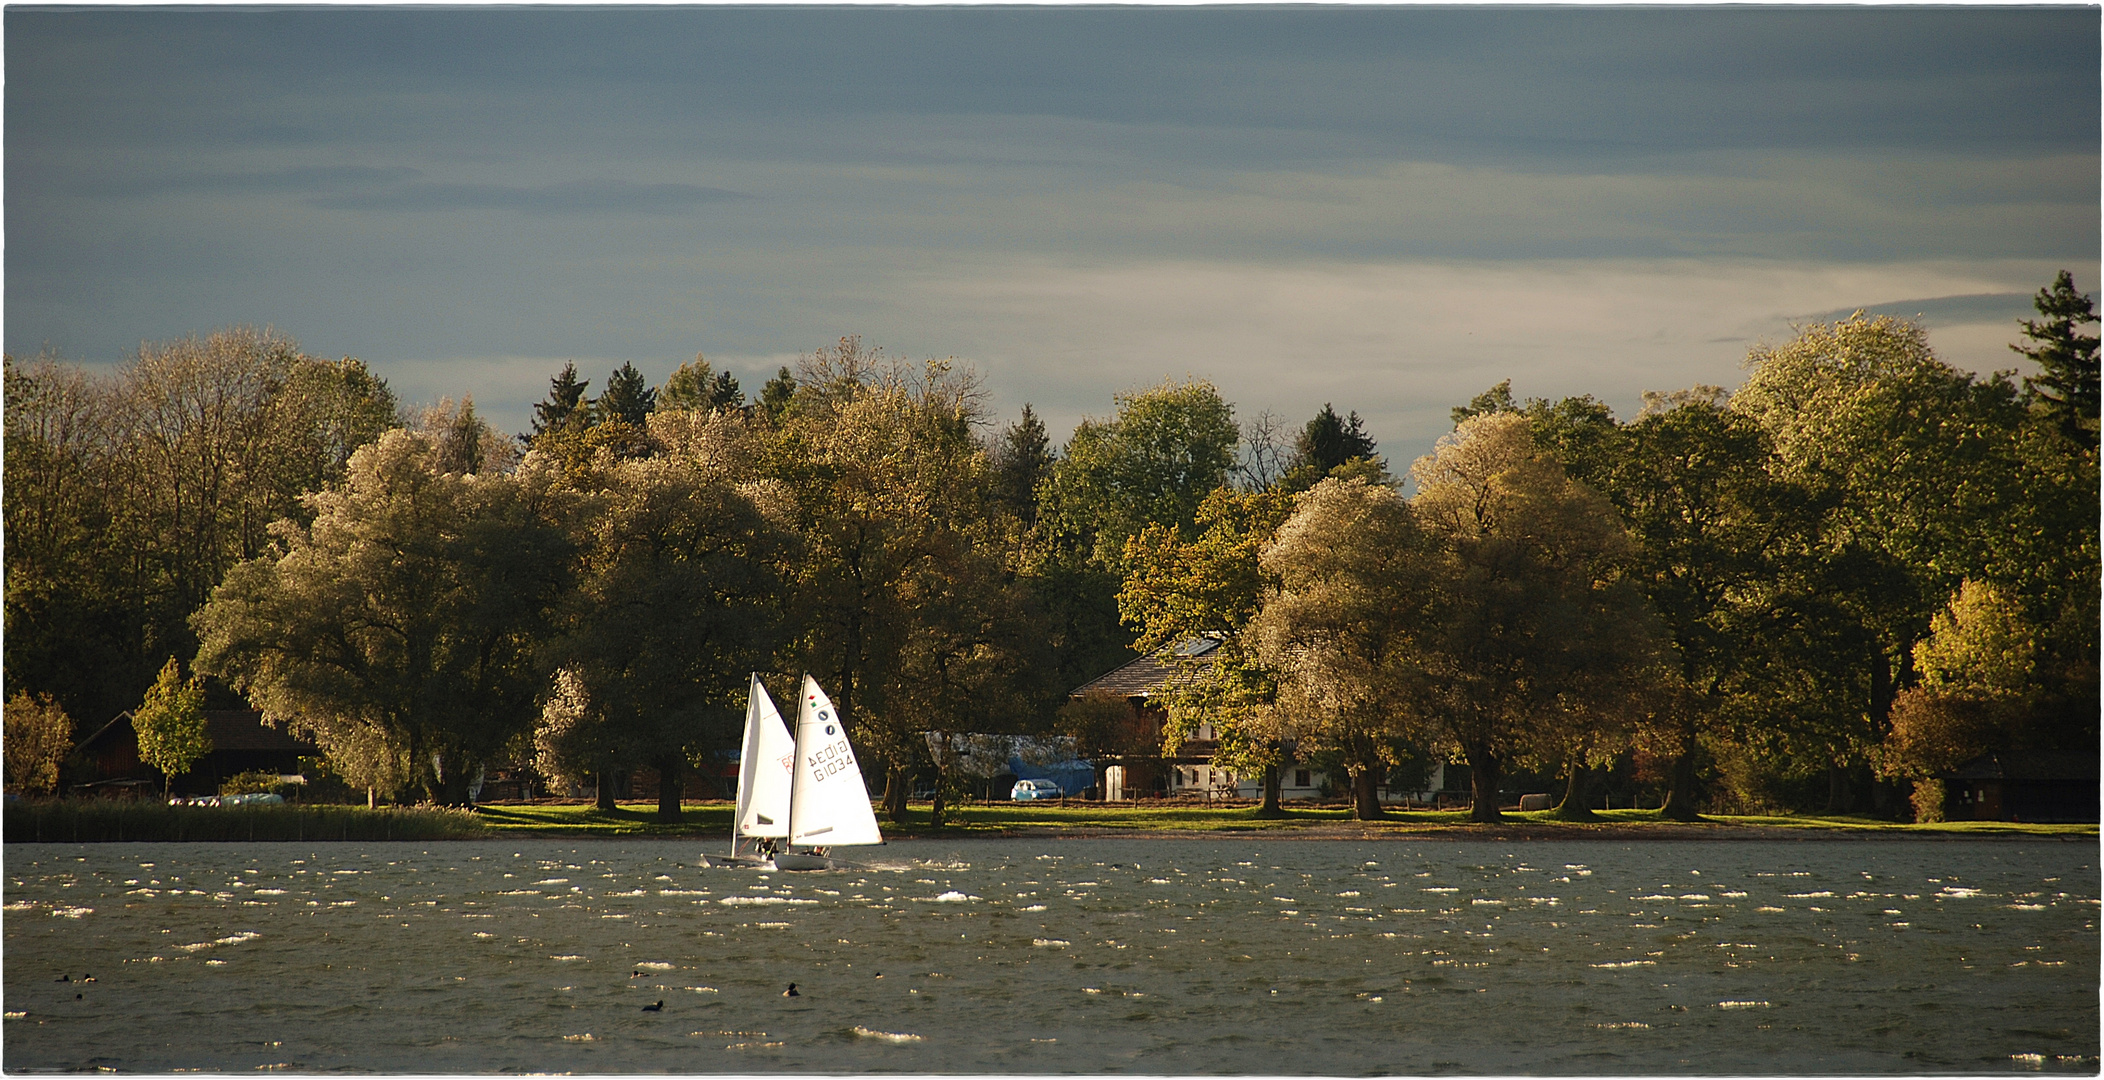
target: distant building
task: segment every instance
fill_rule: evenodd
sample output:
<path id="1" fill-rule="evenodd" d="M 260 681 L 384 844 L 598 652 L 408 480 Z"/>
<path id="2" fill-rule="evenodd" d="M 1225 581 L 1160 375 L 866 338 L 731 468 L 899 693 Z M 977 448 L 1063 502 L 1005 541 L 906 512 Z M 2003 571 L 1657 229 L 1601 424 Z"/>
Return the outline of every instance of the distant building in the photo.
<path id="1" fill-rule="evenodd" d="M 175 777 L 170 790 L 179 795 L 216 794 L 222 781 L 242 772 L 261 771 L 293 776 L 301 772 L 300 756 L 319 756 L 320 748 L 281 729 L 263 725 L 260 712 L 252 710 L 204 710 L 205 721 L 213 749 L 188 772 Z M 86 769 L 68 787 L 89 792 L 135 790 L 158 792 L 163 784 L 160 772 L 140 759 L 131 710 L 117 715 L 77 745 L 73 755 Z"/>
<path id="2" fill-rule="evenodd" d="M 2095 756 L 2047 752 L 1994 752 L 1978 756 L 1937 777 L 1945 783 L 1945 816 L 1947 820 L 1991 820 L 2040 823 L 2093 823 L 2099 821 L 2099 762 Z"/>
<path id="3" fill-rule="evenodd" d="M 1244 777 L 1213 764 L 1219 737 L 1212 724 L 1203 721 L 1173 756 L 1106 758 L 1103 795 L 1112 801 L 1143 795 L 1222 795 L 1252 800 L 1262 798 L 1262 776 Z M 1108 693 L 1126 699 L 1136 720 L 1158 748 L 1167 710 L 1153 701 L 1181 674 L 1181 661 L 1210 657 L 1222 643 L 1216 638 L 1198 635 L 1125 664 L 1070 691 L 1070 699 Z M 1332 783 L 1324 771 L 1288 760 L 1280 769 L 1280 795 L 1283 800 L 1310 800 L 1331 794 Z M 1411 800 L 1433 804 L 1460 793 L 1446 789 L 1450 771 L 1444 763 L 1433 763 L 1422 791 L 1378 789 L 1378 798 L 1385 802 Z"/>

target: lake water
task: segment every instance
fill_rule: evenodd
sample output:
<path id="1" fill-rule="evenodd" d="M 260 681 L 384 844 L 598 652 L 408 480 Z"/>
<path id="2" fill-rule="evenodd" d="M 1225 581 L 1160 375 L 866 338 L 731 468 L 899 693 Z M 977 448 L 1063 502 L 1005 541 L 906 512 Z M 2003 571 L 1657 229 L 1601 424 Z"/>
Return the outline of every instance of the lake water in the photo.
<path id="1" fill-rule="evenodd" d="M 4 1063 L 7 1071 L 679 1072 L 1143 1073 L 1147 1074 L 2097 1072 L 2099 863 L 2097 841 L 1524 842 L 1320 841 L 1271 838 L 910 841 L 867 850 L 868 871 L 796 874 L 700 869 L 692 841 L 7 845 L 4 901 Z"/>

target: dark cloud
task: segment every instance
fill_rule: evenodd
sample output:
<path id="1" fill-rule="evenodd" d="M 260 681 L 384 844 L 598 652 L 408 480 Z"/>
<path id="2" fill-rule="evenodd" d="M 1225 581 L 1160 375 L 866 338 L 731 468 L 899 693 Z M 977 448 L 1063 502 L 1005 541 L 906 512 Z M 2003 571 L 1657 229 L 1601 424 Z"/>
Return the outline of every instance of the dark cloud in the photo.
<path id="1" fill-rule="evenodd" d="M 545 214 L 608 213 L 675 214 L 705 204 L 748 198 L 745 193 L 685 183 L 641 183 L 612 179 L 594 179 L 530 186 L 479 183 L 413 182 L 374 189 L 317 196 L 307 201 L 313 205 L 329 209 L 425 212 L 496 209 Z"/>

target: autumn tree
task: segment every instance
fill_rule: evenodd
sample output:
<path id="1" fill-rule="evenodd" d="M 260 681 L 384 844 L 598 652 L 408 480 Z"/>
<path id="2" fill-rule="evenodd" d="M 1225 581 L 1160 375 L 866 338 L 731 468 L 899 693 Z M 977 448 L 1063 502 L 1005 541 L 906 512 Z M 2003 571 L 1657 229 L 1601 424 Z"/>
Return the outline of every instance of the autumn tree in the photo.
<path id="1" fill-rule="evenodd" d="M 281 552 L 238 565 L 193 619 L 202 642 L 196 666 L 246 694 L 268 722 L 307 733 L 333 755 L 369 749 L 399 750 L 428 800 L 459 806 L 478 767 L 531 725 L 547 674 L 536 662 L 536 649 L 571 561 L 564 526 L 569 502 L 546 458 L 530 454 L 515 475 L 477 476 L 440 471 L 431 439 L 400 429 L 354 455 L 346 481 L 310 496 L 312 525 L 287 520 L 276 527 Z"/>
<path id="2" fill-rule="evenodd" d="M 2023 449 L 2027 412 L 2005 372 L 1980 379 L 1936 359 L 1922 328 L 1900 320 L 1859 315 L 1838 323 L 1805 325 L 1789 343 L 1752 349 L 1750 377 L 1731 398 L 1730 409 L 1754 420 L 1774 446 L 1774 471 L 1821 511 L 1801 555 L 1782 562 L 1778 573 L 1790 592 L 1806 598 L 1810 618 L 1796 628 L 1808 645 L 1795 658 L 1801 692 L 1778 697 L 1764 727 L 1788 732 L 1793 755 L 1827 762 L 1831 810 L 1846 811 L 1853 802 L 1848 775 L 1864 772 L 1885 734 L 1895 696 L 1915 681 L 1913 646 L 1927 634 L 1931 618 L 1966 577 L 2008 580 L 2029 574 L 2020 564 L 2044 557 L 2019 523 L 2038 508 L 2025 493 Z"/>
<path id="3" fill-rule="evenodd" d="M 1116 598 L 1126 571 L 1126 541 L 1157 524 L 1186 539 L 1194 534 L 1197 507 L 1229 478 L 1240 434 L 1231 408 L 1211 383 L 1195 380 L 1116 395 L 1117 413 L 1108 420 L 1086 419 L 1078 425 L 1040 491 L 1039 519 L 1026 551 L 1026 573 L 1039 602 L 1052 620 L 1058 678 L 1064 686 L 1074 686 L 1131 657 L 1131 635 L 1122 628 Z"/>
<path id="4" fill-rule="evenodd" d="M 1134 647 L 1149 653 L 1196 638 L 1210 638 L 1220 645 L 1201 656 L 1175 656 L 1176 677 L 1156 698 L 1166 711 L 1162 750 L 1169 752 L 1196 734 L 1200 723 L 1212 724 L 1218 737 L 1214 761 L 1222 767 L 1260 774 L 1262 795 L 1258 817 L 1280 817 L 1279 772 L 1287 746 L 1268 713 L 1276 698 L 1276 676 L 1259 658 L 1248 628 L 1274 582 L 1263 569 L 1259 556 L 1294 509 L 1291 494 L 1281 488 L 1244 492 L 1222 486 L 1209 495 L 1196 514 L 1197 537 L 1187 541 L 1167 525 L 1151 524 L 1126 543 L 1127 573 L 1118 598 L 1122 619 L 1139 635 Z"/>
<path id="5" fill-rule="evenodd" d="M 171 656 L 132 717 L 140 760 L 164 774 L 164 796 L 176 775 L 186 772 L 213 749 L 203 710 L 204 694 L 201 677 L 183 680 L 177 660 Z"/>
<path id="6" fill-rule="evenodd" d="M 1039 654 L 1046 637 L 997 540 L 1002 536 L 991 519 L 990 464 L 971 427 L 983 419 L 982 394 L 974 377 L 938 360 L 916 366 L 895 361 L 849 337 L 806 358 L 779 423 L 775 469 L 794 493 L 803 555 L 797 562 L 796 609 L 804 619 L 798 651 L 824 683 L 855 741 L 888 769 L 884 808 L 893 821 L 903 816 L 912 767 L 925 755 L 928 729 L 996 731 L 1015 723 L 1044 692 L 1028 681 L 1047 669 Z"/>
<path id="7" fill-rule="evenodd" d="M 545 715 L 562 723 L 563 738 L 543 739 L 544 746 L 591 746 L 591 752 L 565 752 L 570 760 L 589 759 L 595 773 L 647 764 L 659 774 L 659 820 L 678 821 L 687 764 L 732 741 L 743 710 L 748 672 L 765 668 L 784 635 L 782 568 L 791 545 L 789 507 L 758 483 L 760 454 L 738 413 L 657 413 L 649 422 L 667 451 L 649 458 L 624 460 L 603 452 L 585 473 L 570 479 L 584 494 L 576 519 L 583 525 L 579 572 L 558 613 L 560 631 L 548 644 L 548 654 L 574 686 L 556 697 L 565 708 Z"/>
<path id="8" fill-rule="evenodd" d="M 1475 821 L 1498 821 L 1498 787 L 1508 764 L 1581 744 L 1591 719 L 1638 707 L 1661 676 L 1662 634 L 1642 595 L 1626 574 L 1632 544 L 1614 509 L 1593 491 L 1572 481 L 1555 459 L 1536 448 L 1524 417 L 1501 413 L 1468 418 L 1412 467 L 1419 493 L 1410 501 L 1417 523 L 1446 564 L 1434 611 L 1416 645 L 1425 669 L 1422 714 L 1437 718 L 1439 743 L 1462 755 L 1470 767 Z M 1596 740 L 1589 753 L 1606 751 Z"/>
<path id="9" fill-rule="evenodd" d="M 1357 480 L 1330 479 L 1310 490 L 1262 553 L 1262 566 L 1278 583 L 1247 627 L 1256 659 L 1276 676 L 1276 700 L 1260 714 L 1307 750 L 1336 752 L 1343 760 L 1352 786 L 1355 818 L 1368 821 L 1383 816 L 1377 793 L 1400 744 L 1422 734 L 1428 691 L 1426 634 L 1433 631 L 1441 569 L 1435 543 L 1422 532 L 1411 508 L 1393 488 Z"/>
<path id="10" fill-rule="evenodd" d="M 267 329 L 237 328 L 209 335 L 144 345 L 132 360 L 107 376 L 94 376 L 47 358 L 26 366 L 8 365 L 6 525 L 9 536 L 6 664 L 13 685 L 50 691 L 76 712 L 99 713 L 138 699 L 165 657 L 195 648 L 186 619 L 234 563 L 261 553 L 269 544 L 268 524 L 282 516 L 302 517 L 299 495 L 340 477 L 350 452 L 400 421 L 387 385 L 354 359 L 327 361 L 305 355 L 292 340 Z"/>
<path id="11" fill-rule="evenodd" d="M 1692 821 L 1697 815 L 1696 779 L 1705 738 L 1729 738 L 1731 718 L 1748 703 L 1783 691 L 1769 680 L 1782 657 L 1775 623 L 1800 617 L 1807 598 L 1786 594 L 1778 577 L 1778 557 L 1802 542 L 1817 518 L 1802 492 L 1771 474 L 1771 446 L 1763 430 L 1745 415 L 1723 407 L 1716 388 L 1698 387 L 1689 392 L 1646 395 L 1646 411 L 1619 435 L 1621 451 L 1606 469 L 1600 487 L 1626 520 L 1634 546 L 1630 573 L 1661 616 L 1671 637 L 1681 693 L 1665 703 L 1647 731 L 1654 750 L 1669 761 L 1663 817 Z"/>
<path id="12" fill-rule="evenodd" d="M 55 791 L 59 778 L 59 767 L 72 748 L 72 722 L 63 709 L 48 693 L 32 697 L 28 692 L 18 690 L 6 700 L 4 711 L 4 757 L 7 791 L 21 795 L 45 795 Z"/>

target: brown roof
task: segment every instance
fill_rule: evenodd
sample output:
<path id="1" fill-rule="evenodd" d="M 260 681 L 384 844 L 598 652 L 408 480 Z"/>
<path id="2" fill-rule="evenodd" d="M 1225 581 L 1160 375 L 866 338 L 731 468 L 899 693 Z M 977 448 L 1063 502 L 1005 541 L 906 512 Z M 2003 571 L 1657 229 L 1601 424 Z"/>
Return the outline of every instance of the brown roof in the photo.
<path id="1" fill-rule="evenodd" d="M 1992 779 L 2013 780 L 2063 780 L 2096 781 L 2099 777 L 2099 762 L 2095 756 L 2033 751 L 2004 751 L 1987 753 L 1961 764 L 1940 777 L 1947 779 L 1974 780 Z"/>
<path id="2" fill-rule="evenodd" d="M 1201 636 L 1188 639 L 1132 661 L 1070 691 L 1070 697 L 1080 697 L 1093 692 L 1107 692 L 1130 698 L 1146 698 L 1165 687 L 1177 672 L 1176 657 L 1207 657 L 1219 647 L 1220 641 L 1215 638 Z"/>
<path id="3" fill-rule="evenodd" d="M 264 725 L 259 710 L 205 710 L 204 715 L 213 750 L 254 751 L 280 751 L 313 754 L 319 753 L 318 748 L 308 741 L 295 737 L 285 730 Z M 127 735 L 131 733 L 132 712 L 128 710 L 119 714 L 79 745 L 84 750 L 114 730 Z"/>

